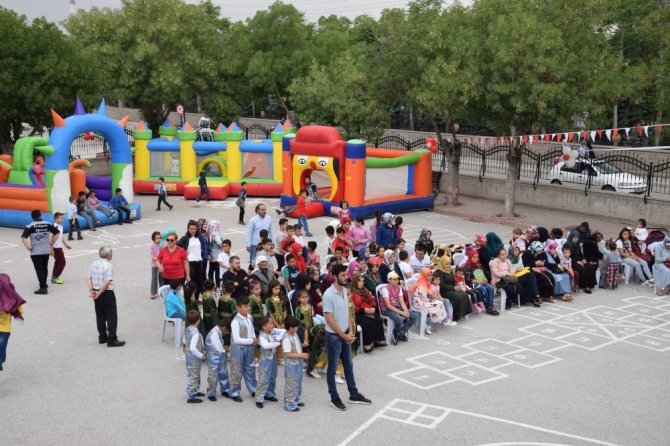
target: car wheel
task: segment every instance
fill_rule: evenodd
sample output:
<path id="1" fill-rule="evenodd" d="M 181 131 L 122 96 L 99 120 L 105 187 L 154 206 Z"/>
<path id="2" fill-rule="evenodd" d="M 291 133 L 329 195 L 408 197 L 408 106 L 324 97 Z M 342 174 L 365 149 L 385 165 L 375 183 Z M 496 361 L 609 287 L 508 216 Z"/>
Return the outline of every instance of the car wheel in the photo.
<path id="1" fill-rule="evenodd" d="M 602 187 L 603 192 L 604 191 L 609 191 L 616 192 L 616 188 L 610 185 L 606 185 Z"/>
<path id="2" fill-rule="evenodd" d="M 552 179 L 550 183 L 553 184 L 563 185 L 562 184 L 562 182 L 560 180 L 556 179 Z"/>

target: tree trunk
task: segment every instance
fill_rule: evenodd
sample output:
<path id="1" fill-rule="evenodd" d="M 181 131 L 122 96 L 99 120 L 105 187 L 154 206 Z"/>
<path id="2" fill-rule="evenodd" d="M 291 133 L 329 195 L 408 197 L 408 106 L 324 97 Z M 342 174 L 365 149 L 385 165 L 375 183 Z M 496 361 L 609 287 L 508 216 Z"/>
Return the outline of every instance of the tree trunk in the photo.
<path id="1" fill-rule="evenodd" d="M 617 129 L 618 127 L 618 104 L 615 104 L 612 111 L 613 113 L 612 129 Z M 619 144 L 613 139 L 613 145 L 616 146 Z"/>
<path id="2" fill-rule="evenodd" d="M 459 198 L 459 182 L 460 166 L 461 144 L 456 138 L 455 132 L 452 131 L 452 141 L 444 141 L 440 128 L 435 117 L 431 115 L 431 120 L 438 142 L 439 147 L 444 151 L 444 155 L 449 163 L 449 167 L 447 173 L 447 187 L 446 196 L 444 202 L 447 206 L 455 206 L 460 205 Z M 446 121 L 449 122 L 451 118 L 447 117 Z"/>
<path id="3" fill-rule="evenodd" d="M 517 180 L 520 174 L 522 146 L 517 141 L 517 129 L 513 126 L 511 129 L 512 136 L 507 157 L 508 163 L 507 178 L 505 192 L 504 217 L 511 218 L 515 217 L 515 197 Z"/>
<path id="4" fill-rule="evenodd" d="M 296 120 L 295 112 L 290 110 L 287 104 L 282 96 L 280 91 L 278 87 L 275 87 L 275 94 L 278 101 L 280 105 L 283 109 L 285 113 L 286 118 L 289 119 L 295 126 Z"/>
<path id="5" fill-rule="evenodd" d="M 660 132 L 656 131 L 654 133 L 654 143 L 655 147 L 660 145 L 661 136 Z M 657 111 L 657 114 L 656 119 L 657 123 L 661 123 L 663 118 L 663 110 L 659 108 Z"/>
<path id="6" fill-rule="evenodd" d="M 200 94 L 196 94 L 196 103 L 197 113 L 202 114 L 202 98 Z"/>

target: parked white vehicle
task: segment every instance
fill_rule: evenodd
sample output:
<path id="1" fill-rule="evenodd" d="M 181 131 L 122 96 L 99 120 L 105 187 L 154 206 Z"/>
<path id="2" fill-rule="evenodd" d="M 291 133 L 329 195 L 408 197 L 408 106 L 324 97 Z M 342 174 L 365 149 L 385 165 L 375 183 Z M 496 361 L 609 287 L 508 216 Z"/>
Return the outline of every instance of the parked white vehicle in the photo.
<path id="1" fill-rule="evenodd" d="M 565 162 L 559 162 L 550 170 L 549 179 L 551 184 L 575 183 L 580 184 L 585 184 L 589 175 L 591 176 L 591 187 L 600 189 L 606 191 L 616 191 L 634 193 L 645 193 L 647 186 L 646 182 L 642 177 L 623 171 L 617 166 L 606 161 L 593 160 L 593 161 L 578 158 L 573 167 L 568 167 Z"/>

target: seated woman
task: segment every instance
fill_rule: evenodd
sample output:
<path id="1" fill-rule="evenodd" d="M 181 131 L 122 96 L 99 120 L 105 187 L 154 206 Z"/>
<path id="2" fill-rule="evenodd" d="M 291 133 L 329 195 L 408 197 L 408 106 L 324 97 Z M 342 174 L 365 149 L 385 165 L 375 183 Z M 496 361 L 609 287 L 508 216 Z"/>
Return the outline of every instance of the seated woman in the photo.
<path id="1" fill-rule="evenodd" d="M 547 256 L 547 266 L 553 277 L 555 282 L 554 289 L 554 294 L 557 296 L 561 296 L 561 301 L 571 301 L 573 299 L 570 293 L 571 289 L 571 278 L 569 273 L 561 263 L 560 257 L 557 251 L 559 244 L 550 240 L 545 248 L 545 252 Z"/>
<path id="2" fill-rule="evenodd" d="M 352 298 L 355 305 L 356 323 L 361 326 L 364 352 L 371 353 L 374 347 L 386 347 L 383 322 L 377 310 L 376 301 L 372 294 L 364 285 L 365 279 L 363 275 L 357 273 L 352 280 L 351 287 Z"/>
<path id="3" fill-rule="evenodd" d="M 538 241 L 534 241 L 526 251 L 522 255 L 522 259 L 524 267 L 529 267 L 536 280 L 538 289 L 538 296 L 548 302 L 552 303 L 555 301 L 553 297 L 553 290 L 554 286 L 553 277 L 546 267 L 547 259 L 542 243 Z M 538 298 L 535 298 L 534 304 L 540 303 Z"/>
<path id="4" fill-rule="evenodd" d="M 525 269 L 521 255 L 521 250 L 519 246 L 513 246 L 509 255 L 508 258 L 511 263 L 516 276 L 518 274 L 518 291 L 520 295 L 521 304 L 523 305 L 532 303 L 536 307 L 540 307 L 541 298 L 540 298 L 536 279 L 535 275 L 529 272 L 521 274 Z"/>
<path id="5" fill-rule="evenodd" d="M 570 256 L 572 263 L 572 268 L 576 273 L 579 289 L 584 291 L 587 295 L 592 293 L 591 289 L 595 287 L 596 283 L 596 276 L 595 272 L 597 268 L 597 263 L 587 261 L 583 254 L 579 243 L 580 237 L 579 231 L 574 230 L 569 233 L 566 242 L 563 247 L 564 253 L 566 248 L 570 248 Z M 584 236 L 582 238 L 590 237 L 590 235 Z"/>
<path id="6" fill-rule="evenodd" d="M 468 253 L 468 258 L 462 269 L 464 273 L 465 281 L 467 285 L 478 290 L 482 293 L 482 298 L 488 314 L 495 315 L 499 315 L 499 312 L 495 308 L 493 304 L 495 292 L 493 287 L 488 281 L 483 272 L 482 265 L 479 259 L 479 253 L 477 250 L 473 250 Z M 483 249 L 486 249 L 485 244 Z"/>
<path id="7" fill-rule="evenodd" d="M 436 268 L 434 275 L 440 278 L 440 295 L 451 302 L 453 309 L 453 320 L 456 321 L 469 314 L 473 311 L 472 304 L 467 293 L 455 283 L 453 271 L 451 264 L 451 259 L 447 254 L 437 259 Z"/>
<path id="8" fill-rule="evenodd" d="M 633 253 L 632 248 L 632 243 L 630 235 L 631 234 L 630 229 L 625 228 L 620 231 L 619 237 L 616 241 L 617 248 L 622 258 L 623 263 L 632 267 L 641 283 L 646 284 L 652 276 L 647 262 Z"/>
<path id="9" fill-rule="evenodd" d="M 368 262 L 367 270 L 364 277 L 365 281 L 365 286 L 372 294 L 376 293 L 376 287 L 384 283 L 381 276 L 379 272 L 379 268 L 376 262 Z"/>
<path id="10" fill-rule="evenodd" d="M 432 286 L 431 282 L 433 278 L 433 272 L 428 268 L 422 268 L 420 272 L 416 285 L 410 288 L 414 294 L 413 299 L 413 305 L 416 310 L 427 310 L 428 316 L 426 334 L 430 335 L 432 332 L 432 324 L 435 323 L 448 325 L 448 315 L 442 300 L 441 296 L 434 296 L 432 292 Z"/>
<path id="11" fill-rule="evenodd" d="M 518 282 L 513 265 L 507 257 L 507 252 L 505 248 L 501 247 L 495 253 L 495 257 L 491 262 L 490 266 L 492 279 L 492 284 L 494 287 L 504 289 L 507 296 L 506 305 L 505 304 L 507 310 L 511 309 L 512 303 L 517 300 L 518 288 L 517 286 Z"/>
<path id="12" fill-rule="evenodd" d="M 666 292 L 670 294 L 670 236 L 668 236 L 663 240 L 663 244 L 656 247 L 654 251 L 654 255 L 655 263 L 653 267 L 654 273 L 655 285 L 657 296 L 663 296 Z"/>
<path id="13" fill-rule="evenodd" d="M 384 260 L 379 266 L 379 273 L 384 283 L 388 283 L 388 276 L 390 272 L 395 272 L 398 276 L 402 278 L 402 272 L 397 262 L 396 255 L 394 251 L 389 249 L 385 251 L 383 256 Z"/>

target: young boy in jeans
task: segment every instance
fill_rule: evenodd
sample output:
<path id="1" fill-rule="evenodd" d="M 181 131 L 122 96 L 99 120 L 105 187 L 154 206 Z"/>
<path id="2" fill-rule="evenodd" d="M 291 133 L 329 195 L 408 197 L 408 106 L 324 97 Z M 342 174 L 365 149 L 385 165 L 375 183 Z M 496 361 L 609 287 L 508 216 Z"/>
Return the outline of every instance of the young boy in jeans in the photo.
<path id="1" fill-rule="evenodd" d="M 115 191 L 115 196 L 111 199 L 109 203 L 110 207 L 116 211 L 119 215 L 119 219 L 118 224 L 121 225 L 123 224 L 123 213 L 127 214 L 126 215 L 125 222 L 129 224 L 133 224 L 130 218 L 131 211 L 128 207 L 128 202 L 126 198 L 122 195 L 122 189 L 118 187 Z"/>
<path id="2" fill-rule="evenodd" d="M 73 232 L 76 231 L 77 233 L 77 240 L 83 240 L 78 220 L 78 215 L 77 211 L 76 198 L 73 196 L 69 196 L 69 203 L 67 209 L 68 219 L 70 226 L 69 230 L 68 241 L 73 241 Z"/>
<path id="3" fill-rule="evenodd" d="M 242 181 L 240 192 L 239 190 L 237 201 L 236 199 L 236 204 L 239 208 L 239 213 L 238 224 L 245 225 L 244 219 L 245 211 L 245 203 L 247 195 L 247 183 Z"/>
<path id="4" fill-rule="evenodd" d="M 164 177 L 159 177 L 159 183 L 157 188 L 158 196 L 157 207 L 156 211 L 161 211 L 161 203 L 164 203 L 172 211 L 173 207 L 166 199 L 167 193 L 167 188 L 164 182 L 165 181 Z"/>

